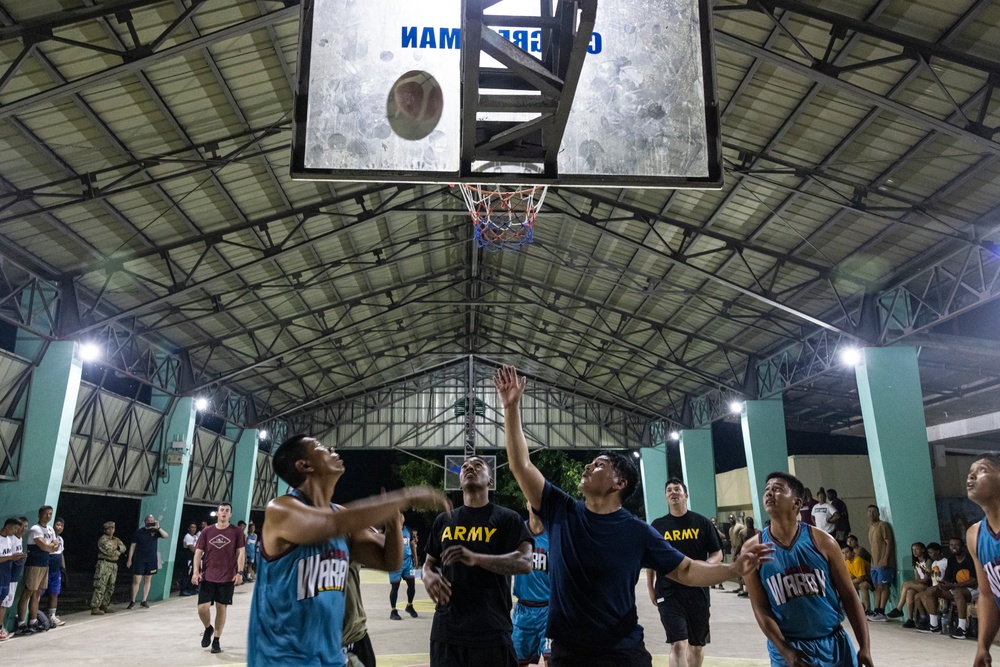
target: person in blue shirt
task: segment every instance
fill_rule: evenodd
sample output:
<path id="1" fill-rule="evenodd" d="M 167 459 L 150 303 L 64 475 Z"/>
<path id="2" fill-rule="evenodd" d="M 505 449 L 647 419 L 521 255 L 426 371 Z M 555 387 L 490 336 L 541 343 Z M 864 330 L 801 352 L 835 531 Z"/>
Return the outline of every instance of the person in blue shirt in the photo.
<path id="1" fill-rule="evenodd" d="M 638 471 L 628 458 L 616 452 L 603 452 L 586 465 L 578 488 L 585 500 L 577 501 L 547 481 L 531 461 L 521 423 L 520 402 L 526 387 L 526 378 L 520 377 L 512 366 L 502 366 L 493 379 L 504 414 L 505 444 L 511 471 L 525 497 L 540 516 L 550 539 L 550 599 L 547 634 L 551 641 L 550 667 L 651 667 L 651 657 L 644 647 L 642 627 L 638 624 L 635 589 L 642 568 L 651 568 L 687 586 L 710 586 L 751 572 L 772 551 L 768 545 L 745 548 L 733 564 L 697 562 L 678 552 L 650 526 L 624 509 L 622 503 L 638 485 Z"/>
<path id="2" fill-rule="evenodd" d="M 548 569 L 549 555 L 549 539 L 541 520 L 532 510 L 530 503 L 525 503 L 529 518 L 526 525 L 534 540 L 532 555 L 532 570 L 527 574 L 514 576 L 513 593 L 517 600 L 513 613 L 513 640 L 518 666 L 523 666 L 537 663 L 540 658 L 549 659 L 551 652 L 546 636 L 546 631 L 550 590 Z"/>
<path id="3" fill-rule="evenodd" d="M 405 518 L 401 518 L 403 525 L 402 531 L 403 539 L 403 561 L 400 569 L 389 573 L 390 589 L 389 599 L 391 608 L 390 615 L 390 620 L 402 620 L 396 608 L 400 583 L 401 579 L 407 583 L 407 604 L 404 610 L 413 618 L 417 618 L 418 614 L 413 606 L 415 591 L 415 578 L 413 574 L 414 564 L 410 530 L 405 524 Z"/>
<path id="4" fill-rule="evenodd" d="M 767 640 L 772 667 L 873 667 L 867 624 L 860 600 L 856 593 L 839 545 L 832 536 L 799 520 L 804 488 L 800 480 L 785 472 L 773 472 L 767 477 L 762 504 L 771 521 L 761 533 L 747 541 L 743 548 L 753 548 L 767 543 L 774 546 L 773 558 L 744 577 L 755 617 Z M 859 644 L 857 654 L 841 624 L 846 613 Z"/>
<path id="5" fill-rule="evenodd" d="M 246 573 L 245 580 L 253 583 L 255 574 L 257 554 L 258 536 L 256 532 L 256 526 L 252 520 L 248 525 L 247 530 L 245 559 L 245 567 Z"/>
<path id="6" fill-rule="evenodd" d="M 301 433 L 286 439 L 275 452 L 272 461 L 274 472 L 292 488 L 288 494 L 269 501 L 258 543 L 260 559 L 248 623 L 247 667 L 266 667 L 293 664 L 302 667 L 345 667 L 346 661 L 342 638 L 349 558 L 385 571 L 396 569 L 402 561 L 402 537 L 398 518 L 400 511 L 414 506 L 450 508 L 446 497 L 429 487 L 412 487 L 336 507 L 330 502 L 336 485 L 345 470 L 342 459 L 330 448 Z M 384 542 L 373 537 L 369 526 L 386 524 Z"/>
<path id="7" fill-rule="evenodd" d="M 991 453 L 982 456 L 971 465 L 967 480 L 967 497 L 981 507 L 985 513 L 985 518 L 968 529 L 966 536 L 966 543 L 975 565 L 979 590 L 977 612 L 979 621 L 978 638 L 978 649 L 972 667 L 990 667 L 991 663 L 990 647 L 1000 628 L 1000 551 L 1000 454 Z"/>

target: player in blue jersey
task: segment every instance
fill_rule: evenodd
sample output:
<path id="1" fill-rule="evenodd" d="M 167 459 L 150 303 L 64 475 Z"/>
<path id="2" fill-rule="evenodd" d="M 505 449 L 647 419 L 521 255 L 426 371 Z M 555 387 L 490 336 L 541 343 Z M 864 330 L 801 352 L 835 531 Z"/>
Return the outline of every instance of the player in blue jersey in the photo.
<path id="1" fill-rule="evenodd" d="M 413 606 L 415 591 L 415 578 L 413 574 L 414 564 L 410 530 L 405 524 L 405 519 L 403 519 L 402 535 L 403 539 L 403 561 L 400 569 L 389 573 L 389 579 L 391 587 L 389 597 L 391 607 L 390 620 L 402 620 L 396 608 L 400 583 L 401 579 L 407 583 L 407 603 L 405 610 L 411 617 L 417 618 L 418 614 Z"/>
<path id="2" fill-rule="evenodd" d="M 342 637 L 349 557 L 367 565 L 387 571 L 397 569 L 402 560 L 402 534 L 397 520 L 400 512 L 412 506 L 449 507 L 443 495 L 428 487 L 409 488 L 362 500 L 337 509 L 330 502 L 345 465 L 335 452 L 314 439 L 298 433 L 283 441 L 271 459 L 275 473 L 293 488 L 287 495 L 269 501 L 259 541 L 260 559 L 249 617 L 247 667 L 295 664 L 302 667 L 344 667 L 345 661 Z M 368 526 L 390 524 L 395 530 L 387 530 L 383 543 L 371 536 Z"/>
<path id="3" fill-rule="evenodd" d="M 552 640 L 549 667 L 651 667 L 651 655 L 646 651 L 636 609 L 635 588 L 642 568 L 651 568 L 687 586 L 710 586 L 748 573 L 769 557 L 770 546 L 762 545 L 744 549 L 733 564 L 696 562 L 677 551 L 650 526 L 624 509 L 622 503 L 638 484 L 638 472 L 628 457 L 616 452 L 603 452 L 585 467 L 579 487 L 585 501 L 580 502 L 545 480 L 541 472 L 531 463 L 518 409 L 527 384 L 512 366 L 502 366 L 493 379 L 504 413 L 505 443 L 511 471 L 530 505 L 537 510 L 550 538 L 550 597 L 547 635 Z"/>
<path id="4" fill-rule="evenodd" d="M 967 480 L 967 496 L 984 510 L 986 518 L 967 529 L 966 543 L 975 563 L 979 592 L 977 611 L 979 621 L 978 638 L 978 650 L 973 663 L 974 667 L 988 667 L 992 664 L 990 648 L 1000 626 L 1000 547 L 1000 454 L 991 453 L 982 456 L 972 464 Z"/>
<path id="5" fill-rule="evenodd" d="M 523 666 L 539 662 L 540 657 L 549 660 L 550 654 L 546 634 L 550 588 L 548 571 L 549 541 L 541 520 L 532 510 L 530 503 L 525 503 L 529 518 L 526 524 L 534 540 L 532 559 L 532 571 L 527 574 L 514 576 L 513 595 L 518 599 L 513 612 L 513 641 L 518 665 Z"/>
<path id="6" fill-rule="evenodd" d="M 800 480 L 784 472 L 773 472 L 768 476 L 763 497 L 763 505 L 771 520 L 770 526 L 746 543 L 745 549 L 768 543 L 774 546 L 773 559 L 762 564 L 759 569 L 744 577 L 756 620 L 767 638 L 772 667 L 872 667 L 868 630 L 863 609 L 854 588 L 838 543 L 827 533 L 799 521 L 804 488 Z M 845 613 L 860 645 L 856 654 L 842 623 Z"/>

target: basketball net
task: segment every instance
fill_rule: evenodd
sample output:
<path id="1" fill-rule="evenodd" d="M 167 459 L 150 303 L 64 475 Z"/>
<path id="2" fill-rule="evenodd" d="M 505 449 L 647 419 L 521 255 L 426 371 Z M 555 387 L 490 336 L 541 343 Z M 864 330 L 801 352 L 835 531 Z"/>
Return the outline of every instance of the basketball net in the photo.
<path id="1" fill-rule="evenodd" d="M 503 251 L 513 251 L 532 241 L 534 221 L 543 203 L 548 186 L 510 186 L 486 184 L 459 184 L 474 226 L 474 237 L 479 247 L 491 252 Z"/>

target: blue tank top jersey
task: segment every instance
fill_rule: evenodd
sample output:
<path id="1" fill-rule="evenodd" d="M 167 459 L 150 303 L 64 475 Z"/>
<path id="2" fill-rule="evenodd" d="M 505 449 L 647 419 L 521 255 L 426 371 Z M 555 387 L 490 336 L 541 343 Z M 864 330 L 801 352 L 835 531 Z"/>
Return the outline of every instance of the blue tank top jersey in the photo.
<path id="1" fill-rule="evenodd" d="M 761 542 L 772 544 L 775 549 L 772 560 L 761 564 L 759 574 L 778 625 L 785 637 L 791 639 L 816 639 L 829 636 L 839 628 L 844 618 L 844 611 L 832 580 L 828 561 L 815 545 L 809 527 L 799 521 L 797 535 L 787 548 L 773 540 L 768 527 L 761 532 Z"/>
<path id="2" fill-rule="evenodd" d="M 408 528 L 404 525 L 402 529 L 403 545 L 403 556 L 404 560 L 412 560 L 411 534 Z"/>
<path id="3" fill-rule="evenodd" d="M 549 586 L 548 563 L 549 539 L 546 531 L 538 535 L 533 536 L 535 541 L 533 549 L 533 562 L 532 571 L 525 575 L 518 575 L 514 576 L 513 593 L 519 600 L 539 602 L 549 602 Z"/>
<path id="4" fill-rule="evenodd" d="M 271 556 L 264 548 L 262 538 L 258 543 L 261 558 L 249 616 L 247 667 L 264 667 L 282 664 L 293 664 L 304 667 L 342 667 L 346 664 L 341 644 L 349 559 L 349 546 L 346 538 L 339 537 L 312 544 L 298 545 L 283 554 Z M 293 489 L 289 494 L 307 504 L 312 504 L 299 492 Z"/>
<path id="5" fill-rule="evenodd" d="M 989 581 L 990 589 L 999 608 L 1000 606 L 1000 537 L 991 530 L 985 517 L 980 523 L 976 543 L 976 556 L 983 567 Z M 979 582 L 980 588 L 983 582 Z"/>

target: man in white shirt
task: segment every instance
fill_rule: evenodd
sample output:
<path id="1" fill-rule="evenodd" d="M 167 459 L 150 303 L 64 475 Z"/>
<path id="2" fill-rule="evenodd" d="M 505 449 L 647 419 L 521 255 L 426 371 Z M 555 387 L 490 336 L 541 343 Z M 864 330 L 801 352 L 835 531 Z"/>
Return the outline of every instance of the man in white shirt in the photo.
<path id="1" fill-rule="evenodd" d="M 65 527 L 65 520 L 60 517 L 55 520 L 53 527 L 58 544 L 57 551 L 50 553 L 48 582 L 47 587 L 43 594 L 48 594 L 48 615 L 51 628 L 62 626 L 66 623 L 57 616 L 58 597 L 61 592 L 62 580 L 62 572 L 64 568 L 64 540 L 61 535 Z"/>
<path id="2" fill-rule="evenodd" d="M 20 552 L 22 523 L 16 518 L 8 518 L 0 530 L 0 641 L 5 641 L 11 636 L 3 626 L 3 619 L 7 617 L 7 612 L 13 601 L 13 592 L 16 586 L 16 579 L 13 574 L 14 564 L 20 565 L 24 555 Z M 15 542 L 19 551 L 15 552 Z"/>
<path id="3" fill-rule="evenodd" d="M 180 596 L 188 596 L 197 594 L 198 590 L 197 586 L 192 585 L 191 580 L 193 572 L 193 562 L 195 549 L 200 532 L 197 528 L 196 524 L 192 522 L 188 524 L 187 531 L 183 538 L 182 545 L 184 550 L 183 554 L 185 559 L 186 567 L 182 572 L 180 586 L 181 589 Z"/>
<path id="4" fill-rule="evenodd" d="M 827 502 L 827 497 L 824 489 L 820 488 L 816 495 L 817 502 L 812 509 L 812 515 L 815 526 L 821 530 L 832 535 L 834 531 L 835 524 L 828 519 L 836 512 L 833 506 Z"/>
<path id="5" fill-rule="evenodd" d="M 24 573 L 24 588 L 18 601 L 17 618 L 23 620 L 16 630 L 20 634 L 33 634 L 38 628 L 38 611 L 41 592 L 47 587 L 48 581 L 50 554 L 57 550 L 58 544 L 54 530 L 48 524 L 53 518 L 53 508 L 49 506 L 42 506 L 38 512 L 38 523 L 32 526 L 28 532 L 27 541 L 27 554 Z"/>

